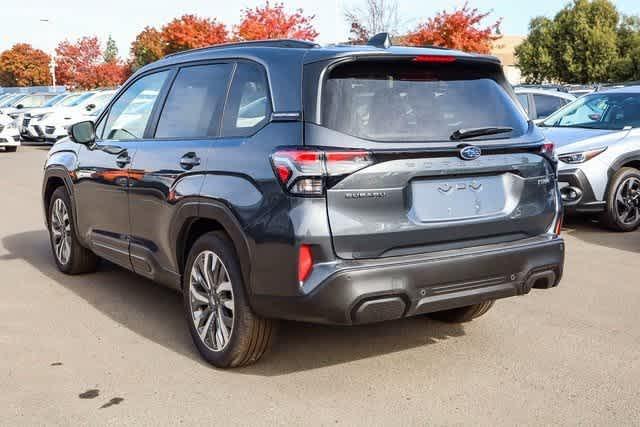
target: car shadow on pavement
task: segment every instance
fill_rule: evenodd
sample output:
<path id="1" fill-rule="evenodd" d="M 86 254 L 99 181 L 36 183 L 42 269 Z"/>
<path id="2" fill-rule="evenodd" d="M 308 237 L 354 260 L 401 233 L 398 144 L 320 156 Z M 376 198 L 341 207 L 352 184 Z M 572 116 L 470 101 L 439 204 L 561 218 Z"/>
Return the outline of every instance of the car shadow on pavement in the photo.
<path id="1" fill-rule="evenodd" d="M 627 233 L 610 230 L 606 228 L 596 220 L 587 216 L 572 216 L 565 219 L 565 223 L 563 228 L 563 232 L 586 243 L 602 246 L 609 248 L 633 252 L 640 252 L 640 231 L 628 232 Z"/>
<path id="2" fill-rule="evenodd" d="M 57 284 L 64 287 L 83 299 L 106 316 L 139 335 L 206 366 L 195 350 L 185 324 L 182 312 L 182 297 L 176 292 L 107 262 L 101 262 L 97 273 L 77 276 L 68 276 L 58 271 L 51 256 L 47 232 L 43 229 L 14 234 L 3 238 L 2 242 L 9 254 L 0 256 L 0 260 L 23 259 L 32 265 Z M 464 335 L 464 327 L 430 320 L 425 316 L 382 323 L 351 327 L 343 327 L 316 325 L 293 322 L 282 322 L 275 346 L 255 365 L 235 371 L 251 375 L 275 376 L 325 367 L 402 351 L 438 342 L 445 339 Z"/>

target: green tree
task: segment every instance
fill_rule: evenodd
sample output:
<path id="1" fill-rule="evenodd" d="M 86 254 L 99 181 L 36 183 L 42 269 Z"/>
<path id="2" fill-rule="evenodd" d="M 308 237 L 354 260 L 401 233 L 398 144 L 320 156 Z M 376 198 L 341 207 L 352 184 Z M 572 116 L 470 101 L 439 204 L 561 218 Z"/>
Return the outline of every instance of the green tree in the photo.
<path id="1" fill-rule="evenodd" d="M 560 11 L 555 18 L 554 46 L 556 50 L 557 70 L 557 77 L 562 81 L 584 83 L 591 83 L 609 80 L 609 66 L 617 59 L 617 27 L 619 15 L 614 5 L 608 0 L 573 0 L 575 1 Z"/>
<path id="2" fill-rule="evenodd" d="M 618 57 L 611 66 L 611 76 L 613 81 L 617 81 L 640 80 L 640 17 L 636 16 L 625 16 L 621 21 L 618 30 Z"/>
<path id="3" fill-rule="evenodd" d="M 529 35 L 526 41 L 517 49 L 516 54 L 524 77 L 530 81 L 553 80 L 574 83 L 590 83 L 606 81 L 612 79 L 612 64 L 616 63 L 619 57 L 618 36 L 619 12 L 610 0 L 573 0 L 556 15 L 553 20 L 542 18 L 536 18 L 531 22 Z"/>
<path id="4" fill-rule="evenodd" d="M 543 17 L 537 17 L 532 20 L 529 25 L 529 34 L 526 40 L 516 48 L 516 56 L 521 70 L 525 79 L 529 83 L 540 83 L 547 81 L 554 80 L 556 76 L 556 71 L 553 47 L 554 41 L 553 37 L 554 25 L 553 21 Z"/>
<path id="5" fill-rule="evenodd" d="M 104 62 L 109 63 L 116 62 L 118 58 L 118 49 L 116 43 L 110 35 L 109 35 L 104 52 L 103 56 Z"/>

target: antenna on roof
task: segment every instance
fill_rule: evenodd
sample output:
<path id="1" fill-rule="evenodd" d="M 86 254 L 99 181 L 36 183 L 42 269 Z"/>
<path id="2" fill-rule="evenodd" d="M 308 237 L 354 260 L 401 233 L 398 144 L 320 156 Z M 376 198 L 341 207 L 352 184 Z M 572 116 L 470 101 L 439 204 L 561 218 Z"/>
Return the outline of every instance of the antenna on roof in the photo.
<path id="1" fill-rule="evenodd" d="M 379 33 L 375 35 L 370 39 L 368 40 L 367 45 L 386 49 L 390 48 L 392 46 L 391 39 L 388 33 L 384 32 L 383 33 Z"/>

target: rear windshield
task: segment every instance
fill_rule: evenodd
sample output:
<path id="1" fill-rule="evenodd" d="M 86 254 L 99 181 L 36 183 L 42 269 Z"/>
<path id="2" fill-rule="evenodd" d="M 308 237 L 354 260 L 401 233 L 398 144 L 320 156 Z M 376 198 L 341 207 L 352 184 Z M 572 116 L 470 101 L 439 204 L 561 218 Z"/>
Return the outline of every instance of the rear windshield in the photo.
<path id="1" fill-rule="evenodd" d="M 528 127 L 527 120 L 522 111 L 488 72 L 461 64 L 439 64 L 404 62 L 359 61 L 337 67 L 331 72 L 323 90 L 322 124 L 330 129 L 361 138 L 378 141 L 449 141 L 453 133 L 459 130 L 492 127 L 511 127 L 512 132 L 489 136 L 480 136 L 473 139 L 508 138 L 524 134 Z"/>

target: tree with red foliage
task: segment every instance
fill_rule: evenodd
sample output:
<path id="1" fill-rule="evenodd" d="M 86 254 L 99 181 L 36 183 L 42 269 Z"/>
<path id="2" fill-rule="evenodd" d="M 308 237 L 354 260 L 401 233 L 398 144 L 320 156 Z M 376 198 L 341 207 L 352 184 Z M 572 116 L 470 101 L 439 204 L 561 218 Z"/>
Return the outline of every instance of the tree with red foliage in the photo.
<path id="1" fill-rule="evenodd" d="M 74 42 L 66 40 L 60 43 L 56 49 L 56 76 L 58 83 L 72 88 L 89 89 L 100 87 L 110 87 L 119 85 L 125 80 L 128 74 L 128 67 L 116 58 L 108 62 L 104 62 L 102 51 L 97 37 L 84 37 Z"/>
<path id="2" fill-rule="evenodd" d="M 49 68 L 50 62 L 50 56 L 43 51 L 32 47 L 31 45 L 24 43 L 20 43 L 15 45 L 10 49 L 3 52 L 0 56 L 0 86 L 34 86 L 47 85 L 51 84 L 51 80 Z"/>
<path id="3" fill-rule="evenodd" d="M 134 70 L 162 58 L 165 54 L 165 44 L 162 37 L 162 33 L 155 28 L 147 26 L 137 35 L 135 40 L 131 46 L 131 65 Z"/>
<path id="4" fill-rule="evenodd" d="M 92 88 L 116 87 L 123 83 L 127 79 L 130 74 L 130 69 L 127 65 L 118 60 L 118 61 L 103 62 L 95 66 L 93 75 L 94 77 L 90 83 Z"/>
<path id="5" fill-rule="evenodd" d="M 60 42 L 56 50 L 56 79 L 59 84 L 76 88 L 76 87 L 85 89 L 92 88 L 92 83 L 94 79 L 92 75 L 96 66 L 102 61 L 102 53 L 99 41 L 97 37 L 83 37 L 75 42 L 67 40 Z"/>
<path id="6" fill-rule="evenodd" d="M 404 39 L 405 43 L 416 46 L 432 45 L 479 53 L 490 53 L 492 41 L 499 39 L 501 19 L 490 25 L 482 26 L 481 23 L 491 12 L 481 13 L 478 9 L 469 7 L 467 2 L 463 7 L 452 12 L 443 11 L 421 24 Z"/>
<path id="7" fill-rule="evenodd" d="M 223 43 L 228 40 L 228 32 L 224 24 L 218 22 L 214 19 L 202 18 L 192 15 L 187 14 L 173 20 L 163 27 L 161 33 L 161 37 L 165 45 L 164 53 L 167 54 L 185 50 Z"/>
<path id="8" fill-rule="evenodd" d="M 283 3 L 276 3 L 272 6 L 268 0 L 267 0 L 263 6 L 258 6 L 253 9 L 247 7 L 243 10 L 240 24 L 235 27 L 234 34 L 237 39 L 242 40 L 284 39 L 286 38 L 312 41 L 318 36 L 318 32 L 314 28 L 312 24 L 314 16 L 305 16 L 302 9 L 297 9 L 292 14 L 285 11 Z"/>

